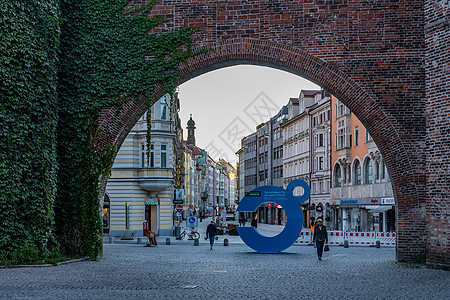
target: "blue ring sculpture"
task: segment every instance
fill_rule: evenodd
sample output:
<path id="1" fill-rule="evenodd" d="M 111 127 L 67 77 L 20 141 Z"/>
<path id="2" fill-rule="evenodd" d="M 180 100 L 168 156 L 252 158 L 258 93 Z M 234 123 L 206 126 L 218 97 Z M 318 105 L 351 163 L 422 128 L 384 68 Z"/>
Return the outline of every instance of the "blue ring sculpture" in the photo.
<path id="1" fill-rule="evenodd" d="M 263 236 L 253 227 L 238 227 L 237 229 L 240 236 L 246 245 L 260 253 L 279 253 L 288 248 L 293 244 L 300 234 L 303 223 L 303 214 L 301 204 L 309 198 L 310 192 L 310 186 L 303 180 L 297 179 L 290 182 L 285 191 L 283 188 L 275 186 L 264 186 L 253 189 L 242 198 L 238 206 L 237 211 L 242 212 L 255 212 L 262 204 L 269 203 L 276 203 L 282 206 L 286 214 L 287 220 L 284 230 L 276 236 L 272 237 Z M 298 186 L 302 186 L 304 190 L 304 194 L 299 197 L 293 196 L 293 189 Z"/>

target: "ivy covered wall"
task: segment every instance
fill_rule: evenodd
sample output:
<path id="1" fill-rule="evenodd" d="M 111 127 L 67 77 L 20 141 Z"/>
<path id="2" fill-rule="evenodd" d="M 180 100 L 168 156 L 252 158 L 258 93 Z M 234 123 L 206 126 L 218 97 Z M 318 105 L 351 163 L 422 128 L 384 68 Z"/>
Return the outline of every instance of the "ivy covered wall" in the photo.
<path id="1" fill-rule="evenodd" d="M 32 1 L 0 1 L 0 8 L 0 257 L 10 257 L 13 251 L 22 247 L 27 241 L 38 248 L 42 255 L 55 249 L 53 204 L 56 192 L 57 169 L 56 146 L 57 104 L 57 73 L 59 34 L 59 9 L 57 0 L 36 0 Z"/>
<path id="2" fill-rule="evenodd" d="M 122 105 L 122 101 L 135 97 L 146 97 L 150 109 L 155 85 L 162 83 L 166 92 L 172 92 L 178 83 L 178 66 L 182 61 L 195 54 L 190 51 L 191 37 L 197 28 L 185 28 L 166 34 L 150 35 L 148 30 L 166 21 L 158 17 L 147 18 L 147 14 L 156 1 L 128 8 L 129 0 L 84 0 L 36 1 L 14 4 L 0 3 L 2 31 L 0 50 L 7 53 L 1 56 L 0 72 L 2 81 L 1 90 L 0 141 L 0 188 L 6 193 L 0 193 L 0 237 L 1 255 L 10 256 L 12 251 L 23 246 L 26 241 L 38 246 L 43 252 L 55 249 L 58 243 L 66 254 L 96 257 L 102 250 L 101 236 L 102 232 L 99 195 L 99 182 L 108 176 L 117 150 L 112 147 L 98 149 L 93 138 L 96 134 L 98 114 L 101 108 Z M 57 243 L 48 243 L 56 237 Z"/>

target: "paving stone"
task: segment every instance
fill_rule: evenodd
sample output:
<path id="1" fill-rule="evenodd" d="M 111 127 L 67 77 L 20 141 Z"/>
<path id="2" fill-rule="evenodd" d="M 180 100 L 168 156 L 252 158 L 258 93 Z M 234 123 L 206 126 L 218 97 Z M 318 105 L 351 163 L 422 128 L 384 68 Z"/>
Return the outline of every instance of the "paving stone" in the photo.
<path id="1" fill-rule="evenodd" d="M 188 244 L 181 243 L 176 245 L 161 245 L 150 248 L 135 244 L 105 244 L 102 258 L 98 261 L 85 261 L 56 267 L 4 269 L 0 269 L 0 299 L 103 299 L 108 298 L 113 299 L 151 297 L 155 299 L 233 299 L 301 299 L 345 298 L 446 299 L 450 293 L 450 275 L 447 271 L 426 269 L 422 266 L 397 264 L 395 260 L 395 250 L 391 248 L 376 249 L 372 248 L 353 247 L 346 249 L 342 247 L 332 247 L 321 262 L 317 259 L 314 247 L 294 245 L 287 250 L 296 254 L 257 254 L 243 244 L 232 244 L 228 247 L 217 246 L 210 250 L 208 244 L 202 243 L 198 248 Z"/>

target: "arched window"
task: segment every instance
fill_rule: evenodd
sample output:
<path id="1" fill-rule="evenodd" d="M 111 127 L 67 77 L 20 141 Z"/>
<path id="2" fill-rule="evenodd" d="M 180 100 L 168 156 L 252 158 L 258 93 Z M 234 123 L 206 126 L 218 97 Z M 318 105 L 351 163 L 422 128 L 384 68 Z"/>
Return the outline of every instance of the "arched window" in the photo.
<path id="1" fill-rule="evenodd" d="M 337 164 L 335 167 L 335 175 L 334 177 L 335 187 L 341 187 L 341 178 L 342 180 L 341 173 L 341 169 L 340 165 Z"/>
<path id="2" fill-rule="evenodd" d="M 354 179 L 354 185 L 361 185 L 361 169 L 360 162 L 357 160 L 355 160 L 354 165 L 354 169 L 353 167 L 354 173 L 353 177 Z"/>
<path id="3" fill-rule="evenodd" d="M 371 160 L 368 158 L 367 158 L 364 163 L 364 184 L 371 184 L 372 182 L 372 175 L 373 173 Z"/>

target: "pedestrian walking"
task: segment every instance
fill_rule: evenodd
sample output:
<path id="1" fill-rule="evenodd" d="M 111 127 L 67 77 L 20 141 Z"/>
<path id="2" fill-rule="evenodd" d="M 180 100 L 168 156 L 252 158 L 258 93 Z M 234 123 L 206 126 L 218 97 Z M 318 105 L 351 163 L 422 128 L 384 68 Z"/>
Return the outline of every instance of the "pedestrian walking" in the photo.
<path id="1" fill-rule="evenodd" d="M 257 217 L 256 216 L 252 219 L 251 224 L 251 226 L 257 228 Z"/>
<path id="2" fill-rule="evenodd" d="M 313 244 L 314 244 L 313 239 L 314 230 L 316 223 L 315 224 L 314 219 L 312 216 L 309 224 L 311 235 L 310 243 Z"/>
<path id="3" fill-rule="evenodd" d="M 210 248 L 212 251 L 213 247 L 214 241 L 217 234 L 217 228 L 213 219 L 212 221 L 211 219 L 211 223 L 207 226 L 206 232 L 206 236 L 209 237 L 210 241 Z"/>
<path id="4" fill-rule="evenodd" d="M 245 226 L 246 219 L 245 221 L 245 216 L 241 215 L 239 219 L 239 225 L 241 226 Z"/>
<path id="5" fill-rule="evenodd" d="M 317 250 L 318 260 L 322 260 L 323 251 L 325 243 L 328 243 L 328 236 L 326 226 L 323 225 L 323 223 L 322 219 L 317 219 L 317 222 L 314 228 L 313 241 L 315 243 Z"/>

